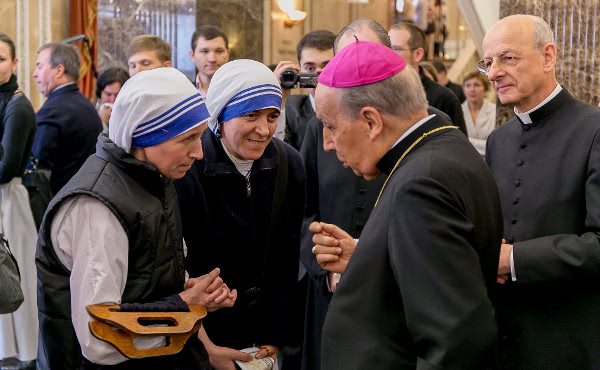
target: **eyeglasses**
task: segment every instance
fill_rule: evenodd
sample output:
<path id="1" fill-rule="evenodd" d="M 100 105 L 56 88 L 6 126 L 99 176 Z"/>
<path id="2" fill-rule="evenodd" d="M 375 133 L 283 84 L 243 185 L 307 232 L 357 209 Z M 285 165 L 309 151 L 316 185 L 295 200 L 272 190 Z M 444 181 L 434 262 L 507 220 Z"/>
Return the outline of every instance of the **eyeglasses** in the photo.
<path id="1" fill-rule="evenodd" d="M 532 50 L 536 49 L 545 45 L 546 44 L 540 44 L 533 47 L 519 52 L 517 51 L 510 51 L 498 54 L 498 55 L 492 58 L 484 58 L 479 61 L 477 66 L 480 73 L 487 75 L 491 68 L 494 63 L 501 68 L 508 67 L 516 66 L 523 58 L 526 51 Z"/>
<path id="2" fill-rule="evenodd" d="M 417 49 L 419 48 L 401 48 L 392 46 L 392 50 L 397 52 L 398 51 L 412 51 Z"/>

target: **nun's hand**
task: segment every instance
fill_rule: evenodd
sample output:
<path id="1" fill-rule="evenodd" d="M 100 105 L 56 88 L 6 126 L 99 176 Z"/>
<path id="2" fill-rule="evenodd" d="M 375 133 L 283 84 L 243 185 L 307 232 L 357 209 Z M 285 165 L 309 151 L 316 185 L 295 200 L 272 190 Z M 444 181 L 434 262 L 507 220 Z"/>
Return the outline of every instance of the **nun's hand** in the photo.
<path id="1" fill-rule="evenodd" d="M 213 311 L 225 307 L 232 307 L 237 299 L 237 290 L 231 291 L 219 276 L 221 270 L 216 268 L 208 274 L 195 278 L 189 279 L 185 285 L 186 290 L 180 294 L 181 298 L 190 305 L 200 305 L 205 306 L 208 311 Z"/>
<path id="2" fill-rule="evenodd" d="M 256 353 L 255 357 L 258 359 L 261 359 L 268 356 L 271 357 L 274 361 L 277 359 L 277 355 L 279 351 L 279 347 L 271 345 L 262 345 L 264 346 L 260 346 L 260 350 Z"/>
<path id="3" fill-rule="evenodd" d="M 205 346 L 206 349 L 209 355 L 209 359 L 210 363 L 214 369 L 219 370 L 235 370 L 235 365 L 234 360 L 240 360 L 245 362 L 253 360 L 253 358 L 250 354 L 236 350 L 231 348 L 212 345 L 214 346 Z"/>

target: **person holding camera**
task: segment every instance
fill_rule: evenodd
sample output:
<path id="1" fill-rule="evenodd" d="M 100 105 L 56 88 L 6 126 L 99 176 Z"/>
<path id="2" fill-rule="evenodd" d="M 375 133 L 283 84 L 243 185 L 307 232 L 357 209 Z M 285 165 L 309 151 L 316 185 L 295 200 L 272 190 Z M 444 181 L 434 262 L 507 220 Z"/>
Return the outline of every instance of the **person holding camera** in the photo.
<path id="1" fill-rule="evenodd" d="M 256 345 L 264 347 L 257 353 L 257 358 L 268 356 L 275 358 L 280 348 L 287 343 L 291 313 L 294 308 L 294 286 L 297 282 L 300 233 L 305 197 L 305 171 L 299 153 L 290 146 L 273 137 L 282 103 L 282 92 L 276 76 L 262 63 L 243 59 L 226 63 L 214 74 L 206 96 L 207 108 L 211 116 L 202 138 L 204 158 L 196 162 L 184 177 L 175 183 L 180 198 L 183 233 L 188 249 L 186 266 L 191 276 L 199 276 L 217 266 L 221 268 L 221 274 L 231 288 L 240 292 L 235 307 L 211 314 L 203 323 L 200 337 L 210 357 L 210 364 L 217 369 L 234 369 L 234 360 L 248 361 L 253 357 L 239 350 Z"/>
<path id="2" fill-rule="evenodd" d="M 284 95 L 284 109 L 281 114 L 278 123 L 278 132 L 282 127 L 284 131 L 284 141 L 296 149 L 300 150 L 306 129 L 308 121 L 315 116 L 314 104 L 314 92 L 317 82 L 318 75 L 333 56 L 333 46 L 336 35 L 327 30 L 315 30 L 305 35 L 297 45 L 297 53 L 299 65 L 295 65 L 290 62 L 280 62 L 275 70 L 275 74 L 280 80 Z M 289 95 L 292 88 L 303 88 L 308 89 L 309 94 Z"/>

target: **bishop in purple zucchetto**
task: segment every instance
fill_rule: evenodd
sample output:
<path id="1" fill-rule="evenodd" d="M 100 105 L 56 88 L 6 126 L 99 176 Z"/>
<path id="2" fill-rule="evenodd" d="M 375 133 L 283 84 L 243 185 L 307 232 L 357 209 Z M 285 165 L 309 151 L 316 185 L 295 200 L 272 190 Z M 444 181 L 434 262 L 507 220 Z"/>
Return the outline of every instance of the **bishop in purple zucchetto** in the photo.
<path id="1" fill-rule="evenodd" d="M 391 49 L 381 44 L 373 42 L 361 41 L 358 40 L 344 48 L 328 63 L 319 76 L 318 81 L 324 85 L 337 88 L 359 86 L 377 82 L 388 78 L 403 70 L 407 65 L 403 58 Z"/>

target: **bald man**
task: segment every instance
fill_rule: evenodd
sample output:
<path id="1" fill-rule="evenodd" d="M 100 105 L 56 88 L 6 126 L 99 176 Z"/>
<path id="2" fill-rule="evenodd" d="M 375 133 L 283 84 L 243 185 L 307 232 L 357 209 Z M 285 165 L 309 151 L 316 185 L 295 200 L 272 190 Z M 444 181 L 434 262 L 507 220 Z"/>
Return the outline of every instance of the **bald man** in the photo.
<path id="1" fill-rule="evenodd" d="M 550 27 L 540 17 L 517 15 L 501 19 L 487 33 L 483 42 L 484 59 L 479 63 L 480 70 L 486 73 L 502 103 L 513 105 L 516 116 L 491 134 L 487 143 L 486 158 L 498 185 L 504 217 L 504 242 L 501 247 L 498 280 L 501 285 L 498 294 L 498 314 L 502 367 L 508 369 L 600 369 L 600 322 L 598 311 L 600 304 L 600 162 L 600 110 L 576 99 L 555 80 L 557 50 Z"/>

